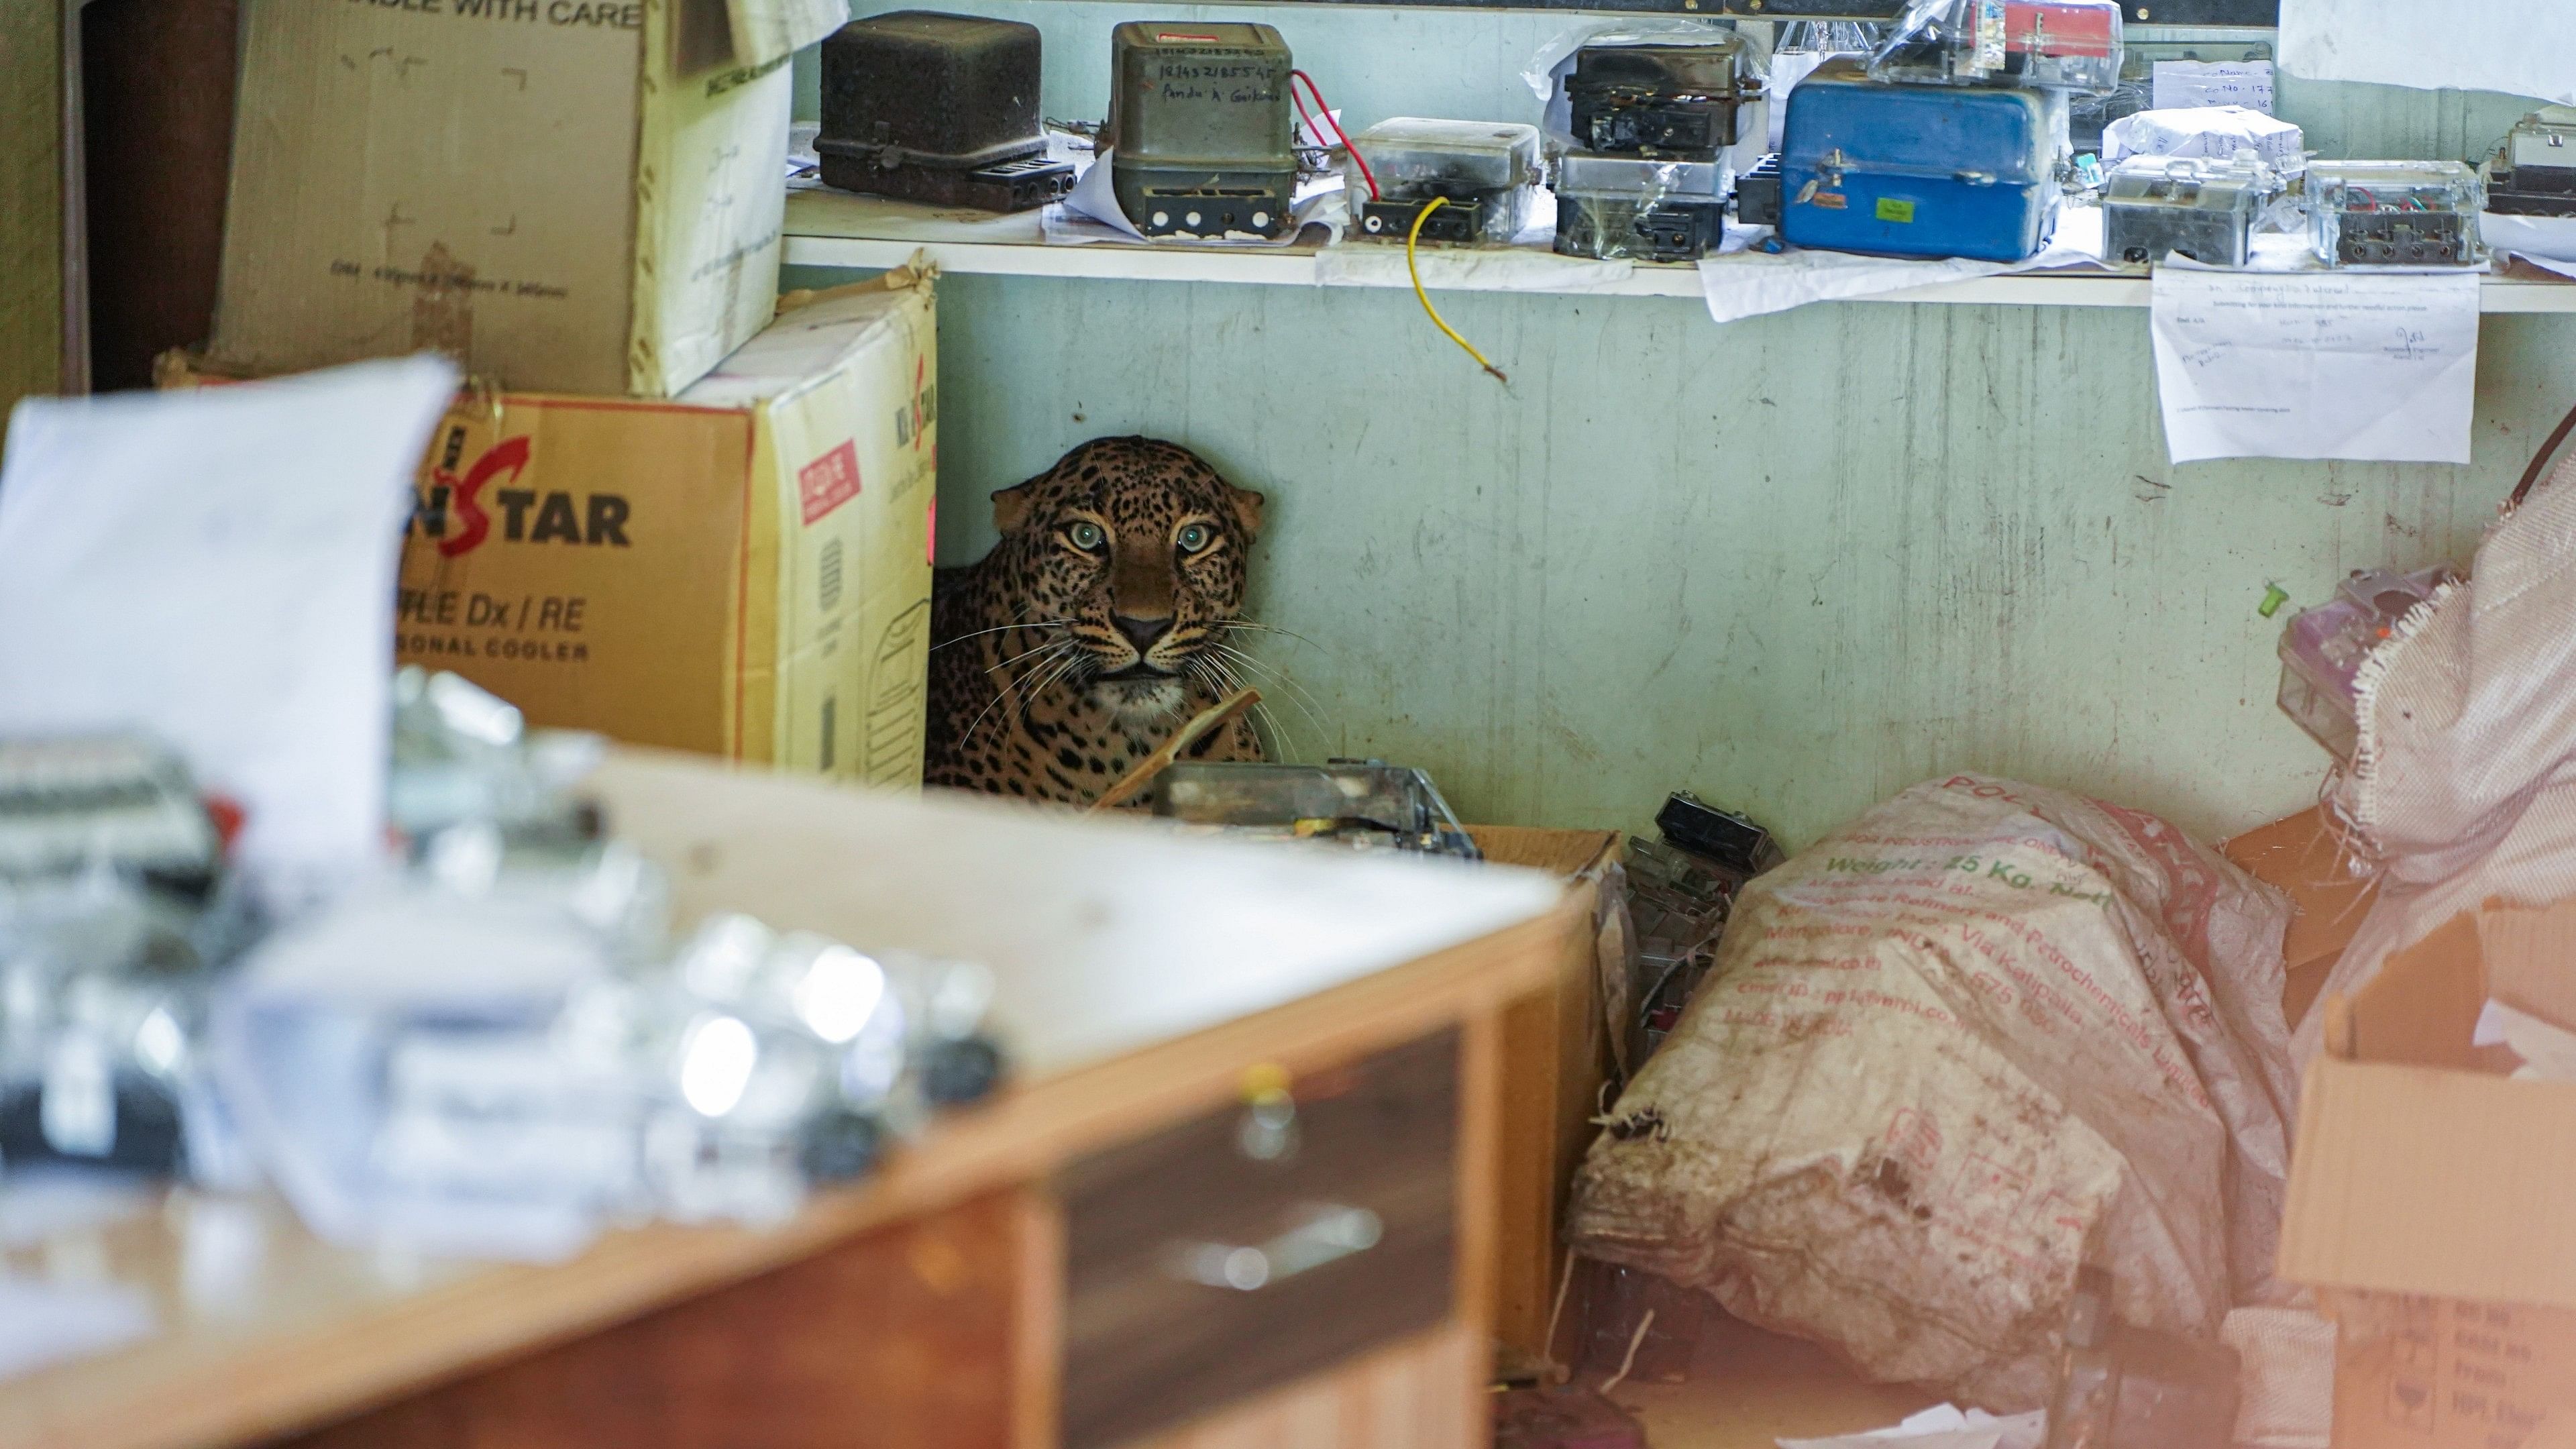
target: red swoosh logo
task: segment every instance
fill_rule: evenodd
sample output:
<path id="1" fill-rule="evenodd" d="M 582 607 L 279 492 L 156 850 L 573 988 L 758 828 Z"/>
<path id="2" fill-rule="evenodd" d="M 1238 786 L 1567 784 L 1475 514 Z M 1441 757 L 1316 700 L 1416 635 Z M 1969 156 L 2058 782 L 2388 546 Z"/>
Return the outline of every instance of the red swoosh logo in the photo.
<path id="1" fill-rule="evenodd" d="M 479 507 L 478 496 L 481 490 L 505 470 L 513 482 L 529 461 L 529 438 L 524 435 L 503 441 L 480 456 L 462 480 L 451 487 L 450 505 L 461 525 L 455 536 L 441 540 L 438 547 L 442 557 L 453 557 L 471 550 L 486 538 L 490 530 L 490 517 Z"/>

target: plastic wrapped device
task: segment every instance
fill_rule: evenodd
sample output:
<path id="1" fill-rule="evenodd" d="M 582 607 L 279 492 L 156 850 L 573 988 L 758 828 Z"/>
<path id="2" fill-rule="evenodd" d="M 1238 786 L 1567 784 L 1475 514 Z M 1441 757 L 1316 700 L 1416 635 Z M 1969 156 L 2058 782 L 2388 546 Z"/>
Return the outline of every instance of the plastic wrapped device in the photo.
<path id="1" fill-rule="evenodd" d="M 2117 0 L 1914 0 L 1870 60 L 1869 71 L 1876 80 L 1946 84 L 2013 84 L 2106 94 L 2119 88 L 2122 65 L 2122 12 Z"/>
<path id="2" fill-rule="evenodd" d="M 208 991 L 215 978 L 205 913 L 104 867 L 73 879 L 0 884 L 0 1164 L 17 1168 L 49 1160 L 163 1174 L 205 1165 L 206 1144 L 222 1135 L 206 1083 L 198 1040 Z"/>
<path id="3" fill-rule="evenodd" d="M 1359 848 L 1394 848 L 1475 860 L 1483 857 L 1426 772 L 1373 760 L 1335 760 L 1320 766 L 1177 761 L 1155 779 L 1146 797 L 1152 814 L 1193 825 L 1226 828 L 1229 832 L 1335 842 Z"/>
<path id="4" fill-rule="evenodd" d="M 1792 93 L 1782 156 L 1783 238 L 1801 247 L 1920 257 L 1961 257 L 2017 263 L 2037 254 L 2052 235 L 2065 196 L 2059 173 L 2069 151 L 2065 93 L 2050 90 L 1892 85 L 1873 82 L 1858 63 L 1838 59 L 1819 69 Z"/>
<path id="5" fill-rule="evenodd" d="M 0 1168 L 53 1160 L 164 1174 L 208 1164 L 208 1145 L 223 1136 L 203 1076 L 196 1038 L 216 969 L 255 925 L 224 871 L 219 828 L 175 752 L 131 735 L 0 741 Z"/>
<path id="6" fill-rule="evenodd" d="M 1276 236 L 1289 225 L 1297 175 L 1289 90 L 1292 56 L 1277 29 L 1267 25 L 1225 22 L 1126 22 L 1113 30 L 1112 93 L 1105 131 L 1116 201 L 1129 220 L 1147 237 Z"/>
<path id="7" fill-rule="evenodd" d="M 2404 574 L 2383 570 L 2357 571 L 2343 582 L 2333 599 L 2295 615 L 2284 630 L 2277 650 L 2283 664 L 2278 699 L 2281 709 L 2338 758 L 2349 759 L 2357 745 L 2357 674 L 2370 653 L 2393 634 L 2402 619 L 2455 577 L 2446 566 Z"/>
<path id="8" fill-rule="evenodd" d="M 1724 167 L 1715 161 L 1667 161 L 1638 156 L 1572 151 L 1555 158 L 1553 184 L 1558 206 L 1553 250 L 1564 255 L 1671 262 L 1695 261 L 1719 248 L 1724 229 Z"/>
<path id="9" fill-rule="evenodd" d="M 1627 153 L 1692 160 L 1711 160 L 1743 138 L 1745 123 L 1764 95 L 1766 58 L 1743 36 L 1722 32 L 1699 44 L 1607 43 L 1583 45 L 1563 83 L 1575 147 L 1596 152 Z"/>
<path id="10" fill-rule="evenodd" d="M 2175 254 L 2212 266 L 2241 267 L 2249 262 L 2254 228 L 2276 186 L 2267 168 L 2253 158 L 2224 162 L 2182 157 L 2139 156 L 2122 161 L 2110 176 L 2103 200 L 2106 261 L 2136 265 L 2156 264 Z"/>
<path id="11" fill-rule="evenodd" d="M 2576 216 L 2576 107 L 2550 105 L 2516 123 L 2485 167 L 2486 209 L 2501 214 L 2564 217 Z"/>
<path id="12" fill-rule="evenodd" d="M 2304 170 L 2304 135 L 2300 126 L 2249 108 L 2230 106 L 2146 110 L 2112 124 L 2103 137 L 2103 159 L 2115 164 L 2132 156 L 2169 156 L 2230 160 L 2242 151 L 2250 151 L 2282 173 Z"/>
<path id="13" fill-rule="evenodd" d="M 2309 167 L 2307 185 L 2314 253 L 2329 266 L 2477 264 L 2483 256 L 2478 217 L 2485 204 L 2484 188 L 2477 173 L 2462 163 L 2426 161 L 2318 161 Z"/>
<path id="14" fill-rule="evenodd" d="M 1344 156 L 1345 194 L 1355 210 L 1355 235 L 1402 242 L 1432 199 L 1445 201 L 1423 221 L 1419 237 L 1425 241 L 1508 244 L 1527 223 L 1540 174 L 1539 132 L 1530 125 L 1400 117 L 1378 122 L 1350 140 L 1374 177 L 1379 194 L 1373 198 L 1358 165 Z"/>
<path id="15" fill-rule="evenodd" d="M 823 182 L 837 188 L 932 204 L 1005 212 L 1026 210 L 1063 196 L 1073 184 L 1072 165 L 1049 159 L 1039 108 L 1041 51 L 1039 31 L 1026 23 L 926 11 L 900 11 L 852 21 L 823 42 L 821 49 L 821 126 L 815 142 Z"/>
<path id="16" fill-rule="evenodd" d="M 393 690 L 394 712 L 387 804 L 390 825 L 422 852 L 440 832 L 460 825 L 495 831 L 505 840 L 531 844 L 596 840 L 602 824 L 572 790 L 601 760 L 606 746 L 599 736 L 579 732 L 527 730 L 519 710 L 459 675 L 408 666 L 397 672 Z"/>
<path id="17" fill-rule="evenodd" d="M 1702 859 L 1668 844 L 1631 837 L 1626 848 L 1627 903 L 1637 952 L 1629 997 L 1637 1006 L 1625 1060 L 1636 1064 L 1650 1059 L 1682 1014 L 1712 965 L 1741 880 L 1719 872 Z"/>
<path id="18" fill-rule="evenodd" d="M 1003 1058 L 981 1025 L 993 986 L 982 967 L 859 950 L 809 933 L 779 933 L 744 915 L 711 916 L 677 952 L 640 955 L 582 917 L 577 900 L 503 889 L 471 894 L 416 875 L 390 890 L 347 901 L 265 944 L 219 1013 L 215 1046 L 228 1098 L 285 1193 L 317 1233 L 338 1241 L 397 1241 L 436 1250 L 546 1259 L 574 1250 L 611 1217 L 772 1221 L 792 1211 L 810 1188 L 858 1176 L 937 1107 L 977 1099 L 996 1083 Z"/>
<path id="19" fill-rule="evenodd" d="M 2064 1348 L 2047 1415 L 2045 1449 L 2229 1449 L 2236 1441 L 2242 1363 L 2236 1348 L 2197 1337 L 2136 1327 L 2122 1322 L 2113 1310 L 2114 1285 L 2107 1271 L 2089 1265 L 2080 1269 L 2062 1337 Z"/>
<path id="20" fill-rule="evenodd" d="M 173 751 L 132 735 L 0 740 L 0 878 L 23 880 L 76 873 L 102 865 L 120 872 L 203 883 L 219 863 L 217 832 L 183 762 Z"/>

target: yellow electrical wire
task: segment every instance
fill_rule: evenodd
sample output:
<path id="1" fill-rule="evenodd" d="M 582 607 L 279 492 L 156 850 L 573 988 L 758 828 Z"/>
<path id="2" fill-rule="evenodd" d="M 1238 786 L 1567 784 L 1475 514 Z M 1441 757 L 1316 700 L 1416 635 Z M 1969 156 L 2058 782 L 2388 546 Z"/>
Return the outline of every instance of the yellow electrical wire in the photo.
<path id="1" fill-rule="evenodd" d="M 1447 203 L 1446 198 L 1433 198 L 1418 214 L 1406 238 L 1406 259 L 1413 288 L 1422 307 L 1436 327 L 1499 381 L 1508 384 L 1508 377 L 1444 320 L 1434 307 L 1420 279 L 1416 257 L 1416 249 L 1420 231 L 1430 215 Z"/>

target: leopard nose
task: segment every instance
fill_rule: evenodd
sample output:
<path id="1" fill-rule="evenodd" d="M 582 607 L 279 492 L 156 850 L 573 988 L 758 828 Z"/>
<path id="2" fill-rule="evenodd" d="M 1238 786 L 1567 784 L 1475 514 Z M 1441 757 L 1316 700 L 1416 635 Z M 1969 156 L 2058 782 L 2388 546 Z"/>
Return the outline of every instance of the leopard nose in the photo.
<path id="1" fill-rule="evenodd" d="M 1174 621 L 1170 616 L 1149 619 L 1115 615 L 1112 621 L 1118 632 L 1128 640 L 1141 657 L 1147 654 L 1157 642 L 1170 632 Z"/>

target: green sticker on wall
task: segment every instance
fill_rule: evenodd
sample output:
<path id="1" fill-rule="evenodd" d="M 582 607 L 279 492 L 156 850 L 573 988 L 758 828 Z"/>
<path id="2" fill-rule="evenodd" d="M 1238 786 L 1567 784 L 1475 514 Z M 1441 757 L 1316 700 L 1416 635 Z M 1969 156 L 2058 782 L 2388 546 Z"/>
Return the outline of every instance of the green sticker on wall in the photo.
<path id="1" fill-rule="evenodd" d="M 1912 223 L 1915 219 L 1915 202 L 1890 198 L 1880 198 L 1876 203 L 1876 215 L 1879 220 L 1900 223 Z"/>

